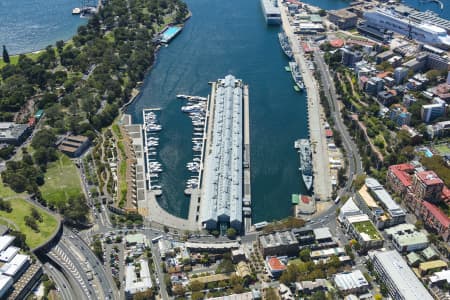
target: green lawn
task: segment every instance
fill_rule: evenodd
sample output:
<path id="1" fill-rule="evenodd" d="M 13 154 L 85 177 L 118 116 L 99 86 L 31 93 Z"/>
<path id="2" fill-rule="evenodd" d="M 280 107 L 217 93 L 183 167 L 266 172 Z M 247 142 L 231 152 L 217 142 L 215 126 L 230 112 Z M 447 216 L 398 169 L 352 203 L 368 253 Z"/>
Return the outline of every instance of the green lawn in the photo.
<path id="1" fill-rule="evenodd" d="M 74 163 L 65 155 L 59 153 L 59 159 L 56 161 L 49 164 L 47 171 L 45 174 L 45 183 L 41 188 L 42 197 L 51 204 L 56 205 L 60 202 L 67 202 L 68 198 L 72 196 L 77 196 L 82 194 L 80 177 L 77 169 Z"/>
<path id="2" fill-rule="evenodd" d="M 5 198 L 9 197 L 16 196 L 19 195 L 16 193 L 11 189 L 7 186 L 6 187 L 1 179 L 0 182 L 0 198 Z"/>
<path id="3" fill-rule="evenodd" d="M 359 222 L 353 223 L 353 225 L 358 232 L 361 233 L 365 233 L 373 240 L 381 239 L 381 237 L 378 232 L 374 225 L 369 221 L 361 221 L 363 222 Z"/>
<path id="4" fill-rule="evenodd" d="M 450 152 L 450 146 L 449 148 L 448 144 L 444 143 L 443 144 L 435 145 L 434 147 L 439 153 L 441 155 L 449 154 Z"/>
<path id="5" fill-rule="evenodd" d="M 40 54 L 38 50 L 38 52 L 34 52 L 26 53 L 25 55 L 34 60 L 36 60 Z M 18 63 L 19 55 L 11 55 L 10 58 L 10 63 L 15 65 Z M 6 63 L 2 60 L 4 59 L 0 58 L 0 70 Z"/>
<path id="6" fill-rule="evenodd" d="M 9 200 L 12 208 L 12 212 L 8 213 L 4 211 L 0 211 L 0 216 L 1 224 L 5 225 L 10 222 L 16 225 L 10 227 L 17 227 L 20 231 L 26 235 L 26 242 L 31 249 L 43 243 L 54 233 L 57 228 L 58 223 L 56 219 L 45 211 L 40 208 L 36 207 L 40 213 L 43 218 L 43 222 L 38 222 L 39 232 L 35 232 L 29 227 L 25 225 L 24 216 L 31 215 L 30 210 L 33 205 L 21 198 Z"/>

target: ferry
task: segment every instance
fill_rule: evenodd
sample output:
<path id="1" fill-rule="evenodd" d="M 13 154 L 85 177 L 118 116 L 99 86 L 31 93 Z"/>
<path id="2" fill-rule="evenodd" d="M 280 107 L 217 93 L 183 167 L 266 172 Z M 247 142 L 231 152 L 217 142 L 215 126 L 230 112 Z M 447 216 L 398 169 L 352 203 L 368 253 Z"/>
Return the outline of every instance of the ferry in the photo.
<path id="1" fill-rule="evenodd" d="M 300 163 L 301 167 L 299 169 L 302 174 L 302 178 L 307 190 L 311 190 L 313 183 L 313 175 L 312 158 L 311 145 L 309 139 L 300 139 L 296 141 L 294 145 L 296 149 L 298 149 L 299 154 L 300 158 Z"/>
<path id="2" fill-rule="evenodd" d="M 285 31 L 282 31 L 278 33 L 278 37 L 280 44 L 281 47 L 286 56 L 291 60 L 293 57 L 292 49 L 291 49 L 288 38 L 284 32 Z"/>
<path id="3" fill-rule="evenodd" d="M 292 77 L 294 81 L 300 90 L 302 90 L 304 89 L 304 85 L 300 71 L 298 66 L 296 62 L 291 61 L 289 64 L 291 71 Z"/>

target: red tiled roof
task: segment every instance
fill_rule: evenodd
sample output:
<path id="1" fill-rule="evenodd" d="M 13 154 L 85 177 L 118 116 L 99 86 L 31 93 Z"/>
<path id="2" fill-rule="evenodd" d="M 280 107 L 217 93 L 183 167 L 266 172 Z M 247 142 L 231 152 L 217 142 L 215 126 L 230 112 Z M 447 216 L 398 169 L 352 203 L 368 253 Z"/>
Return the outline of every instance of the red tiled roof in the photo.
<path id="1" fill-rule="evenodd" d="M 383 72 L 376 75 L 378 78 L 383 78 L 391 75 L 393 73 L 389 72 Z"/>
<path id="2" fill-rule="evenodd" d="M 443 184 L 443 182 L 437 175 L 434 171 L 423 171 L 416 174 L 422 182 L 423 182 L 428 186 L 430 185 Z"/>
<path id="3" fill-rule="evenodd" d="M 450 225 L 450 220 L 445 213 L 444 213 L 436 206 L 426 201 L 423 201 L 422 203 L 433 216 L 445 227 L 449 227 Z"/>
<path id="4" fill-rule="evenodd" d="M 340 39 L 335 39 L 330 41 L 330 45 L 335 48 L 341 48 L 344 44 L 344 40 Z"/>
<path id="5" fill-rule="evenodd" d="M 411 177 L 407 172 L 411 172 L 415 169 L 414 168 L 411 164 L 401 164 L 397 165 L 390 165 L 389 170 L 400 180 L 403 185 L 407 187 L 411 186 L 412 182 Z"/>
<path id="6" fill-rule="evenodd" d="M 301 201 L 306 204 L 310 204 L 309 203 L 311 199 L 310 197 L 303 195 L 301 195 Z"/>
<path id="7" fill-rule="evenodd" d="M 30 117 L 28 120 L 28 126 L 34 126 L 36 122 L 36 121 L 35 117 Z"/>
<path id="8" fill-rule="evenodd" d="M 283 264 L 281 262 L 278 258 L 274 257 L 272 257 L 268 259 L 268 264 L 272 270 L 278 271 L 282 271 L 286 269 L 286 266 Z"/>

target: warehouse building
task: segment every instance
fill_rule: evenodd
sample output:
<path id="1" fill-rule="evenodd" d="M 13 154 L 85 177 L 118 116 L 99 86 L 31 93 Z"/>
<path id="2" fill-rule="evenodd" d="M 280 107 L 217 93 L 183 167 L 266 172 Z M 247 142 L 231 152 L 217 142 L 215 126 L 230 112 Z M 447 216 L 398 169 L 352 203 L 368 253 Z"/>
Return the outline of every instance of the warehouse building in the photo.
<path id="1" fill-rule="evenodd" d="M 354 270 L 354 271 L 336 274 L 334 277 L 335 284 L 339 290 L 346 294 L 354 293 L 359 294 L 367 292 L 369 288 L 369 284 L 360 270 Z"/>
<path id="2" fill-rule="evenodd" d="M 262 252 L 264 256 L 297 256 L 299 251 L 299 244 L 297 239 L 294 234 L 290 231 L 284 231 L 280 232 L 276 232 L 271 234 L 263 235 L 259 237 L 259 241 Z"/>
<path id="3" fill-rule="evenodd" d="M 208 142 L 211 150 L 206 154 L 201 205 L 200 221 L 205 229 L 216 229 L 220 226 L 231 226 L 240 232 L 242 225 L 243 177 L 243 92 L 244 86 L 243 82 L 231 75 L 227 75 L 224 79 L 220 79 L 212 85 L 212 99 L 214 107 L 214 112 L 212 117 L 212 138 Z"/>
<path id="4" fill-rule="evenodd" d="M 396 250 L 392 250 L 388 251 L 375 251 L 369 252 L 369 256 L 372 261 L 375 272 L 377 273 L 381 281 L 383 281 L 387 288 L 391 297 L 395 300 L 408 300 L 413 299 L 428 300 L 432 300 L 433 298 L 406 263 L 401 256 Z"/>
<path id="5" fill-rule="evenodd" d="M 18 124 L 11 122 L 0 122 L 0 143 L 5 143 L 15 145 L 19 145 L 27 138 L 31 131 L 31 127 L 28 126 L 28 124 Z"/>

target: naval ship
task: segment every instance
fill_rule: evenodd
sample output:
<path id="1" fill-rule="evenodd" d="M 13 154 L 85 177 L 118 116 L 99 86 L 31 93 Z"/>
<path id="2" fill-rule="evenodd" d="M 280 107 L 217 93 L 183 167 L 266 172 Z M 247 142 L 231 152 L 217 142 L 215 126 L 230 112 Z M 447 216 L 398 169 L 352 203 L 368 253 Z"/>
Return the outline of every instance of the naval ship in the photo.
<path id="1" fill-rule="evenodd" d="M 282 31 L 278 33 L 278 36 L 281 47 L 286 56 L 291 60 L 293 58 L 293 54 L 290 46 L 288 38 L 284 32 L 285 31 Z"/>
<path id="2" fill-rule="evenodd" d="M 292 75 L 292 77 L 299 89 L 302 90 L 305 88 L 303 81 L 303 80 L 299 67 L 296 62 L 290 60 L 289 65 Z"/>
<path id="3" fill-rule="evenodd" d="M 299 169 L 301 172 L 303 181 L 308 190 L 312 189 L 313 179 L 312 156 L 310 143 L 308 139 L 300 139 L 295 142 L 295 148 L 298 149 L 299 154 L 300 158 L 300 163 L 301 167 Z"/>

